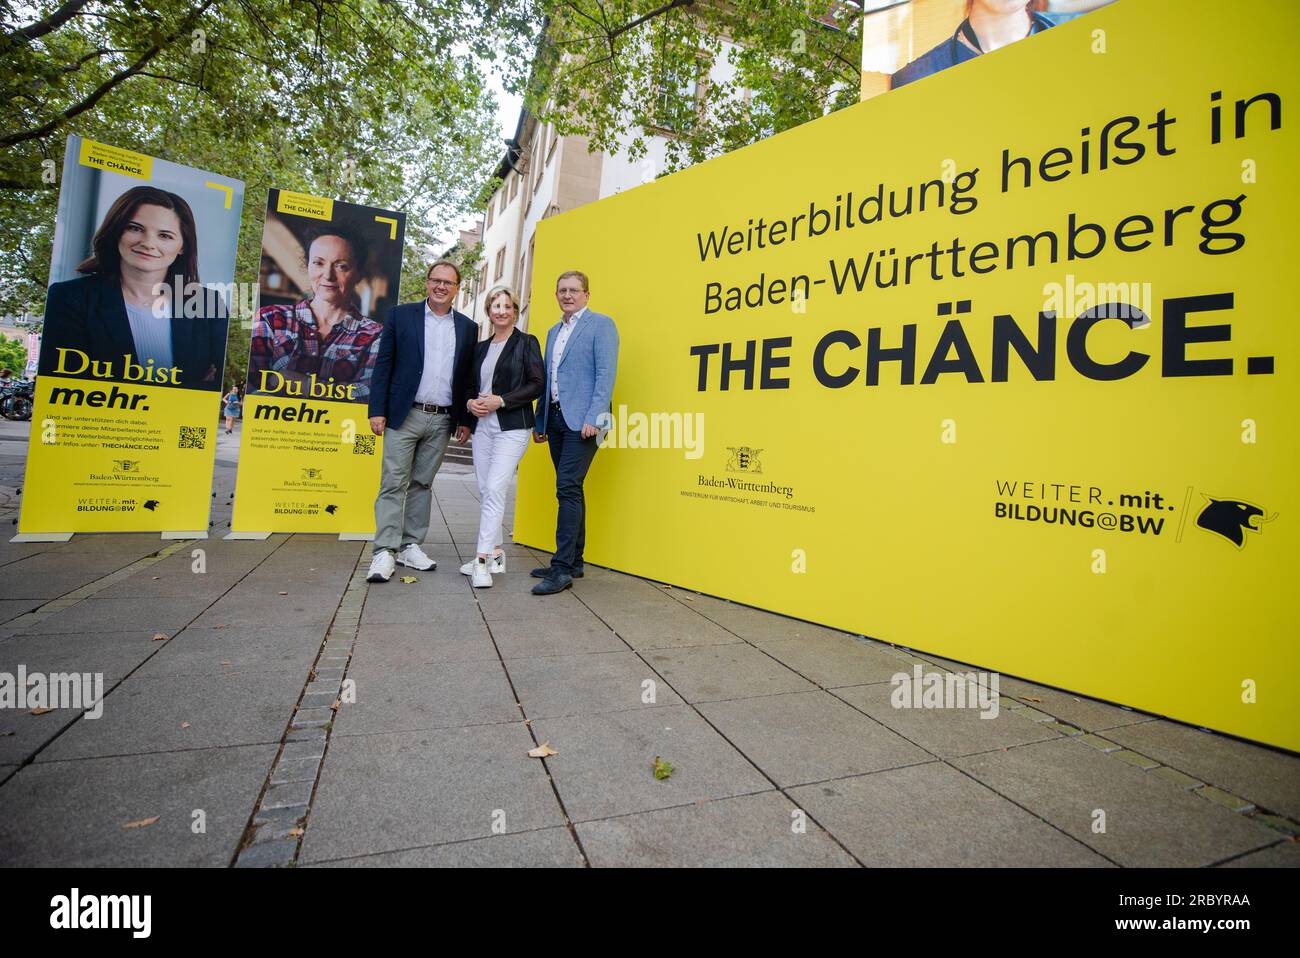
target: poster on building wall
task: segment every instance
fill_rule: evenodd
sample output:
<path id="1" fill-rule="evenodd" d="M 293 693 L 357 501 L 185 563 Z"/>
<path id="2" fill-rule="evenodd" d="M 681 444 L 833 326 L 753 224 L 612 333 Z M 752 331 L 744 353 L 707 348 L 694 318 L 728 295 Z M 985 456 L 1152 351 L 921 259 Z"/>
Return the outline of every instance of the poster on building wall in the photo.
<path id="1" fill-rule="evenodd" d="M 370 431 L 367 407 L 385 312 L 398 301 L 405 214 L 273 188 L 268 195 L 259 278 L 259 307 L 253 320 L 232 533 L 312 532 L 367 536 L 374 532 L 373 506 L 379 483 L 382 439 Z"/>
<path id="2" fill-rule="evenodd" d="M 30 537 L 73 532 L 153 531 L 207 535 L 216 426 L 244 186 L 239 180 L 71 135 L 65 149 L 49 285 L 40 342 L 34 408 L 19 533 Z"/>
<path id="3" fill-rule="evenodd" d="M 1234 18 L 1214 0 L 1118 2 L 1020 43 L 643 187 L 543 221 L 537 234 L 535 288 L 545 289 L 564 268 L 589 273 L 592 309 L 615 317 L 621 342 L 612 422 L 585 485 L 588 561 L 1293 750 L 1300 748 L 1300 611 L 1291 594 L 1300 556 L 1299 338 L 1287 282 L 1297 260 L 1300 73 L 1300 6 L 1281 0 L 1253 4 L 1258 15 Z M 544 549 L 554 546 L 555 478 L 547 456 L 525 456 L 517 496 L 515 539 Z M 646 264 L 668 283 L 647 287 Z"/>

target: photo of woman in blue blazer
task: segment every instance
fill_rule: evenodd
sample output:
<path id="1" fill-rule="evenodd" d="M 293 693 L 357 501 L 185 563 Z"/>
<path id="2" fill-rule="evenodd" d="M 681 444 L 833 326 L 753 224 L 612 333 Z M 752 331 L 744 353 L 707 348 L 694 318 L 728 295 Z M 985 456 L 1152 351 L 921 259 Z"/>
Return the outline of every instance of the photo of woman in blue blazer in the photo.
<path id="1" fill-rule="evenodd" d="M 124 192 L 112 204 L 93 237 L 91 255 L 78 265 L 79 278 L 53 284 L 48 290 L 39 367 L 41 375 L 133 381 L 219 391 L 229 317 L 222 296 L 199 285 L 197 229 L 191 207 L 180 195 L 150 186 L 138 186 Z"/>

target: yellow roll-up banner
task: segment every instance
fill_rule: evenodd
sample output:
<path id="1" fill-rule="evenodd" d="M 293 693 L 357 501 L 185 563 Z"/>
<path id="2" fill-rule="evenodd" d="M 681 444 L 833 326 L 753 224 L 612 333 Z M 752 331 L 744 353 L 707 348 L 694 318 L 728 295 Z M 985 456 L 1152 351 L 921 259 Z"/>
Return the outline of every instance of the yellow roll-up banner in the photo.
<path id="1" fill-rule="evenodd" d="M 367 404 L 385 316 L 398 297 L 405 214 L 274 190 L 269 191 L 258 310 L 253 323 L 232 528 L 234 532 L 311 532 L 366 536 L 374 533 L 374 502 L 379 487 L 382 439 L 370 429 Z"/>
<path id="2" fill-rule="evenodd" d="M 530 322 L 539 339 L 559 314 L 546 299 L 560 271 L 579 268 L 591 276 L 591 308 L 614 317 L 622 340 L 609 431 L 586 482 L 587 559 L 604 565 L 1291 749 L 1300 748 L 1300 609 L 1291 593 L 1300 554 L 1297 328 L 1288 306 L 1297 242 L 1300 5 L 1276 0 L 1227 7 L 1214 0 L 1127 0 L 724 157 L 539 224 Z M 515 533 L 521 543 L 554 545 L 554 470 L 536 448 L 521 467 Z"/>
<path id="3" fill-rule="evenodd" d="M 233 271 L 244 189 L 241 181 L 73 136 L 67 140 L 43 327 L 19 532 L 25 535 L 95 532 L 161 531 L 207 534 L 228 322 L 234 298 Z"/>

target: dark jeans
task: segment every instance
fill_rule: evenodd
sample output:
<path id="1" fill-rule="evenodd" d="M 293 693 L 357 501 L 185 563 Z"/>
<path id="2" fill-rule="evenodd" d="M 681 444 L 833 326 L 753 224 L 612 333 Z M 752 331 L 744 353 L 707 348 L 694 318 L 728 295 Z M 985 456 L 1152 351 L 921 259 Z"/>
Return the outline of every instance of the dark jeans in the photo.
<path id="1" fill-rule="evenodd" d="M 551 561 L 551 568 L 569 574 L 577 567 L 582 566 L 585 541 L 585 503 L 583 483 L 598 447 L 596 437 L 583 439 L 580 432 L 569 428 L 558 411 L 552 408 L 547 423 L 548 445 L 556 473 L 556 493 L 558 504 L 556 549 Z"/>

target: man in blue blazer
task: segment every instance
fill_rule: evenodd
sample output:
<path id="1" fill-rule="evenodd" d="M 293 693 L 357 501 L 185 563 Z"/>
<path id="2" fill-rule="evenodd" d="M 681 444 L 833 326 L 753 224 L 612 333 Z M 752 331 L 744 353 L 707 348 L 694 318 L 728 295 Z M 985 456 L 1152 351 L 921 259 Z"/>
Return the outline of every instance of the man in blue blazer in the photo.
<path id="1" fill-rule="evenodd" d="M 418 570 L 434 570 L 437 564 L 420 549 L 429 529 L 432 484 L 454 429 L 456 442 L 464 443 L 469 437 L 470 414 L 462 400 L 472 377 L 471 367 L 478 331 L 474 322 L 452 308 L 462 279 L 457 264 L 439 259 L 427 272 L 426 301 L 392 307 L 387 315 L 372 376 L 369 405 L 371 431 L 384 436 L 380 491 L 375 503 L 376 529 L 368 582 L 389 582 L 397 562 Z"/>
<path id="2" fill-rule="evenodd" d="M 555 594 L 571 586 L 573 578 L 582 578 L 585 537 L 585 503 L 583 483 L 598 447 L 598 417 L 610 412 L 617 365 L 618 333 L 611 317 L 587 309 L 589 286 L 586 275 L 576 270 L 562 273 L 557 281 L 556 295 L 563 319 L 548 331 L 545 350 L 545 385 L 536 407 L 535 442 L 547 442 L 555 468 L 558 506 L 556 548 L 549 567 L 534 569 L 532 575 L 543 579 L 531 590 L 538 595 Z"/>

